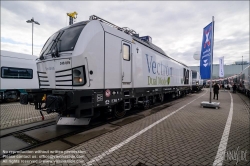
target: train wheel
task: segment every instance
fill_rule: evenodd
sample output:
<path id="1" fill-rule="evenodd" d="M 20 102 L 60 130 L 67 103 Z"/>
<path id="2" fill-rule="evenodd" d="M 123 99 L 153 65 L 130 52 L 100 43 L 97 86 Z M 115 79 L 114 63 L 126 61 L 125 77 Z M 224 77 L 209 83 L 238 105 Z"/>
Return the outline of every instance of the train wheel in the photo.
<path id="1" fill-rule="evenodd" d="M 123 118 L 126 114 L 127 110 L 126 110 L 124 105 L 124 101 L 121 102 L 117 105 L 113 107 L 113 113 L 114 117 L 118 119 Z"/>
<path id="2" fill-rule="evenodd" d="M 16 96 L 13 98 L 7 99 L 4 101 L 9 102 L 14 102 L 18 101 L 18 97 Z"/>
<path id="3" fill-rule="evenodd" d="M 157 96 L 153 96 L 153 103 L 154 105 L 157 101 Z"/>
<path id="4" fill-rule="evenodd" d="M 148 97 L 146 96 L 140 99 L 140 101 L 139 108 L 143 110 L 149 109 L 151 104 L 152 104 L 152 100 Z"/>
<path id="5" fill-rule="evenodd" d="M 151 105 L 154 105 L 156 102 L 156 96 L 151 96 Z"/>
<path id="6" fill-rule="evenodd" d="M 14 102 L 18 101 L 19 95 L 18 91 L 6 91 L 7 100 L 6 98 L 5 101 L 7 102 Z"/>
<path id="7" fill-rule="evenodd" d="M 180 94 L 181 92 L 180 96 L 181 98 L 185 96 L 185 91 L 181 91 Z"/>
<path id="8" fill-rule="evenodd" d="M 164 101 L 164 94 L 159 94 L 159 101 L 162 102 Z"/>
<path id="9" fill-rule="evenodd" d="M 143 109 L 146 110 L 150 108 L 150 101 L 149 100 L 145 100 L 143 104 Z"/>

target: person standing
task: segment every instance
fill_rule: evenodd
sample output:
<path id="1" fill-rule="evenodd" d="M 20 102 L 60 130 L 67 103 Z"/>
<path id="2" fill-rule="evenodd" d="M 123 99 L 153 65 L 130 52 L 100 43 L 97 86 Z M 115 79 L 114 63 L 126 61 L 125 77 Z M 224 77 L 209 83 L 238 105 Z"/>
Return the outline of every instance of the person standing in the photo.
<path id="1" fill-rule="evenodd" d="M 236 88 L 237 88 L 235 83 L 234 82 L 233 89 L 233 93 L 236 93 Z"/>
<path id="2" fill-rule="evenodd" d="M 214 94 L 214 98 L 212 99 L 215 99 L 215 94 L 217 96 L 217 100 L 218 100 L 219 88 L 218 84 L 216 82 L 213 88 Z"/>

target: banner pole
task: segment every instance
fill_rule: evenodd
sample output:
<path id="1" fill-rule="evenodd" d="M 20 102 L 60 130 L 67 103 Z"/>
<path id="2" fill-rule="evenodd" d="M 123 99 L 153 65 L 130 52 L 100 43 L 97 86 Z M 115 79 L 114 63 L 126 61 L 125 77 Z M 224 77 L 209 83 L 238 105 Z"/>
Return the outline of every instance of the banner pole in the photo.
<path id="1" fill-rule="evenodd" d="M 212 16 L 212 33 L 211 48 L 211 54 L 210 59 L 211 57 L 210 62 L 211 62 L 210 71 L 210 96 L 209 103 L 211 103 L 212 93 L 212 78 L 213 64 L 213 50 L 214 36 L 214 16 Z"/>
<path id="2" fill-rule="evenodd" d="M 225 78 L 223 76 L 223 82 L 224 92 L 225 90 L 225 84 L 224 80 Z"/>
<path id="3" fill-rule="evenodd" d="M 223 58 L 223 80 L 224 92 L 225 90 L 225 84 L 224 79 L 225 79 L 224 66 L 224 55 Z"/>

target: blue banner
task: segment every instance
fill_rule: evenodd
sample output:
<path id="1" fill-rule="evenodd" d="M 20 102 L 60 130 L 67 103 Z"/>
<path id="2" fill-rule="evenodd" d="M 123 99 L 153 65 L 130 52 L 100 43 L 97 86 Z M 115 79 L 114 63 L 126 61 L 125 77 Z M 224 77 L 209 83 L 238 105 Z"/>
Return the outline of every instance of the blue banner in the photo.
<path id="1" fill-rule="evenodd" d="M 213 27 L 212 21 L 210 24 L 206 26 L 203 30 L 203 34 L 202 45 L 201 51 L 200 66 L 200 70 L 201 78 L 204 79 L 210 79 L 210 72 L 212 63 L 211 60 L 213 57 L 211 59 L 212 53 L 212 49 L 213 49 L 211 45 L 213 41 L 212 42 L 213 32 Z"/>

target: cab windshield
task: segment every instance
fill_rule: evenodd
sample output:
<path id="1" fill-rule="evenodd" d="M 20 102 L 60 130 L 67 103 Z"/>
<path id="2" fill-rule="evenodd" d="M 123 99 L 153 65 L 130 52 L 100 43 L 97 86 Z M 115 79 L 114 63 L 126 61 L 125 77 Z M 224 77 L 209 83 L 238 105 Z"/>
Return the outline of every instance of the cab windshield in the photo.
<path id="1" fill-rule="evenodd" d="M 40 55 L 40 59 L 42 59 L 48 55 L 52 55 L 53 53 L 58 52 L 56 53 L 67 51 L 73 51 L 77 41 L 79 37 L 82 30 L 86 24 L 82 25 L 76 26 L 73 27 L 70 27 L 67 29 L 62 30 L 57 32 L 50 37 L 45 44 L 42 50 Z"/>
<path id="2" fill-rule="evenodd" d="M 197 79 L 197 72 L 192 72 L 192 77 L 193 79 Z"/>

